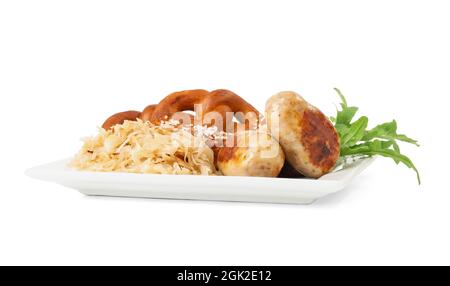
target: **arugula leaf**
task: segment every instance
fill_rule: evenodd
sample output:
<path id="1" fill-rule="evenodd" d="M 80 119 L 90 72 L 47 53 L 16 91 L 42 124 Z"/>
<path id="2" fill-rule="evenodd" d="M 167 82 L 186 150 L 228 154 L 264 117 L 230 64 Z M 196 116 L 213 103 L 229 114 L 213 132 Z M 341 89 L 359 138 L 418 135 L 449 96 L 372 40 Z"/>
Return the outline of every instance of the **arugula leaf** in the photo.
<path id="1" fill-rule="evenodd" d="M 331 118 L 340 137 L 341 143 L 340 157 L 343 158 L 347 156 L 358 157 L 362 157 L 378 155 L 393 159 L 396 164 L 402 163 L 407 167 L 412 169 L 416 172 L 418 183 L 421 184 L 420 176 L 418 170 L 410 159 L 401 153 L 398 141 L 408 143 L 419 146 L 417 140 L 412 139 L 405 135 L 397 133 L 397 123 L 395 120 L 378 125 L 367 131 L 368 119 L 366 116 L 362 116 L 353 122 L 353 119 L 358 111 L 358 107 L 349 106 L 346 99 L 340 90 L 335 88 L 341 100 L 340 107 L 337 112 L 336 116 Z"/>
<path id="2" fill-rule="evenodd" d="M 354 107 L 345 107 L 342 111 L 338 113 L 336 119 L 336 123 L 348 125 L 352 120 L 354 116 L 358 110 L 358 108 Z"/>
<path id="3" fill-rule="evenodd" d="M 342 135 L 341 139 L 341 143 L 344 147 L 353 145 L 357 143 L 362 139 L 365 134 L 368 123 L 368 118 L 364 116 L 362 116 L 352 124 L 350 126 Z"/>
<path id="4" fill-rule="evenodd" d="M 415 140 L 410 138 L 405 135 L 401 134 L 397 134 L 397 123 L 394 119 L 393 121 L 381 124 L 368 131 L 367 132 L 363 139 L 366 141 L 376 138 L 381 138 L 389 140 L 389 139 L 393 139 L 413 144 L 417 146 L 419 146 L 418 142 Z"/>
<path id="5" fill-rule="evenodd" d="M 400 148 L 397 142 L 393 140 L 390 140 L 390 142 L 392 142 L 393 149 L 397 152 L 400 153 Z M 400 161 L 396 159 L 394 159 L 395 163 L 398 164 L 399 164 Z"/>
<path id="6" fill-rule="evenodd" d="M 342 109 L 341 111 L 337 113 L 337 115 L 335 119 L 336 124 L 340 124 L 349 125 L 352 120 L 358 109 L 357 107 L 348 107 L 347 102 L 345 98 L 339 89 L 335 88 L 336 93 L 337 92 L 341 99 L 342 103 L 340 104 Z"/>

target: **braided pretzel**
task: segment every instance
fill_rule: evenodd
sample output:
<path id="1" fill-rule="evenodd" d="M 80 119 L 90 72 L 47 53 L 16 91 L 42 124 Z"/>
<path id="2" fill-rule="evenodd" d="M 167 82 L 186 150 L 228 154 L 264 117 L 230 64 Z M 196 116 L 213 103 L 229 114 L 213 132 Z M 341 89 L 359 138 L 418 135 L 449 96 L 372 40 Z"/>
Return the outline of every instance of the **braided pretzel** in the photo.
<path id="1" fill-rule="evenodd" d="M 252 121 L 256 125 L 258 122 L 260 114 L 256 108 L 234 93 L 228 90 L 221 89 L 210 92 L 200 89 L 195 90 L 189 90 L 172 93 L 165 98 L 159 103 L 150 117 L 150 121 L 155 124 L 159 124 L 160 122 L 171 118 L 178 119 L 173 116 L 184 117 L 184 115 L 178 113 L 186 110 L 195 111 L 197 116 L 195 124 L 206 125 L 215 125 L 221 131 L 226 131 L 230 132 L 235 130 L 237 125 L 232 122 L 235 117 L 241 124 L 245 124 L 245 129 L 250 129 Z M 227 116 L 227 113 L 235 116 Z"/>
<path id="2" fill-rule="evenodd" d="M 210 92 L 204 90 L 198 89 L 196 90 L 187 90 L 173 93 L 164 98 L 159 104 L 147 106 L 142 112 L 136 111 L 128 111 L 117 113 L 111 116 L 103 123 L 102 127 L 107 130 L 117 124 L 121 124 L 126 120 L 135 120 L 139 118 L 145 121 L 149 121 L 155 124 L 159 124 L 163 121 L 171 119 L 176 115 L 184 117 L 178 113 L 186 110 L 195 111 L 195 105 L 199 105 L 201 109 L 200 118 L 202 126 L 204 121 L 208 121 L 209 125 L 216 125 L 222 131 L 233 130 L 214 121 L 218 115 L 227 121 L 222 123 L 229 124 L 233 118 L 227 118 L 227 113 L 232 113 L 238 115 L 236 120 L 246 125 L 246 129 L 250 129 L 249 122 L 253 118 L 257 121 L 260 115 L 257 109 L 237 95 L 228 90 L 221 89 Z M 217 114 L 212 114 L 214 112 Z"/>
<path id="3" fill-rule="evenodd" d="M 279 145 L 270 135 L 256 130 L 260 115 L 257 109 L 236 94 L 228 90 L 221 89 L 210 92 L 200 89 L 188 90 L 173 93 L 164 98 L 158 105 L 151 105 L 145 108 L 142 112 L 132 111 L 117 113 L 106 120 L 102 127 L 107 129 L 126 120 L 137 120 L 137 118 L 157 124 L 170 119 L 181 120 L 185 124 L 216 126 L 219 131 L 228 131 L 232 136 L 225 139 L 225 144 L 213 147 L 217 167 L 221 170 L 224 175 L 251 176 L 261 176 L 274 177 L 278 175 L 284 163 L 284 154 Z M 182 111 L 187 110 L 196 111 L 196 118 Z M 249 142 L 256 143 L 250 147 Z M 238 123 L 232 120 L 236 119 Z"/>

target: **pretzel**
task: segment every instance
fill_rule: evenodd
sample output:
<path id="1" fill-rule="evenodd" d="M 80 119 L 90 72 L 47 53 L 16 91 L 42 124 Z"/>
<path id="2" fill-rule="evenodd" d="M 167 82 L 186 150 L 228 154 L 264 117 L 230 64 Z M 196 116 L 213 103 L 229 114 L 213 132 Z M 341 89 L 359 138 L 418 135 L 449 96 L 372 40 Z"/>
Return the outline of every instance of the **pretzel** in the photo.
<path id="1" fill-rule="evenodd" d="M 108 130 L 113 126 L 119 124 L 121 124 L 126 120 L 134 121 L 141 117 L 141 112 L 132 110 L 129 111 L 121 112 L 115 114 L 111 116 L 102 124 L 102 128 L 106 130 Z"/>
<path id="2" fill-rule="evenodd" d="M 150 121 L 152 115 L 154 111 L 157 106 L 156 104 L 150 104 L 152 105 L 148 105 L 142 112 L 140 116 L 140 120 L 141 119 L 144 121 Z"/>
<path id="3" fill-rule="evenodd" d="M 122 112 L 117 113 L 111 116 L 102 124 L 102 128 L 106 130 L 107 130 L 111 129 L 114 125 L 123 124 L 125 120 L 134 121 L 138 120 L 136 119 L 140 119 L 143 121 L 150 121 L 151 116 L 153 112 L 157 105 L 153 104 L 154 105 L 149 105 L 141 112 L 132 110 L 128 111 Z M 193 116 L 189 114 L 185 113 L 190 119 L 187 121 L 192 122 L 193 122 Z"/>
<path id="4" fill-rule="evenodd" d="M 260 114 L 257 109 L 236 94 L 228 90 L 220 89 L 209 92 L 202 89 L 179 91 L 170 94 L 156 105 L 149 105 L 142 112 L 132 111 L 118 113 L 108 118 L 102 126 L 106 130 L 116 124 L 120 124 L 127 120 L 135 120 L 139 118 L 145 121 L 149 121 L 155 124 L 159 124 L 163 121 L 174 119 L 181 121 L 183 125 L 199 125 L 216 126 L 219 131 L 226 131 L 230 136 L 218 141 L 218 145 L 212 147 L 215 154 L 216 164 L 224 175 L 253 176 L 267 176 L 274 177 L 278 175 L 284 163 L 284 154 L 277 141 L 268 134 L 257 131 Z M 262 137 L 262 143 L 258 142 L 255 146 L 237 146 L 237 142 L 245 142 Z M 261 153 L 271 147 L 276 147 L 276 152 L 272 158 L 263 157 Z M 196 117 L 183 111 L 196 111 Z M 264 145 L 258 146 L 259 143 Z"/>
<path id="5" fill-rule="evenodd" d="M 144 121 L 149 121 L 149 118 L 156 107 L 156 105 L 150 105 L 145 108 L 143 112 L 133 110 L 122 112 L 117 113 L 111 116 L 107 119 L 105 121 L 102 125 L 102 129 L 108 130 L 115 125 L 122 124 L 127 120 L 131 121 L 135 121 L 138 119 L 140 119 Z"/>
<path id="6" fill-rule="evenodd" d="M 204 120 L 208 121 L 206 125 L 216 125 L 222 131 L 229 131 L 234 129 L 227 128 L 226 124 L 232 123 L 232 118 L 226 114 L 231 113 L 235 114 L 238 121 L 246 126 L 246 129 L 250 129 L 249 122 L 252 118 L 258 121 L 260 114 L 257 109 L 234 93 L 228 90 L 221 89 L 210 92 L 200 89 L 195 90 L 187 90 L 173 93 L 164 98 L 159 104 L 147 106 L 142 112 L 136 111 L 127 111 L 117 113 L 111 116 L 103 123 L 102 127 L 107 130 L 117 124 L 121 124 L 126 120 L 135 120 L 139 118 L 145 121 L 149 121 L 155 124 L 159 124 L 163 121 L 171 120 L 175 116 L 183 117 L 188 116 L 192 119 L 187 113 L 180 114 L 180 112 L 188 110 L 195 111 L 195 105 L 199 105 L 201 109 L 201 118 L 198 118 L 196 123 L 202 124 Z M 220 127 L 220 122 L 215 121 L 218 115 L 225 121 Z"/>
<path id="7" fill-rule="evenodd" d="M 184 117 L 180 112 L 187 110 L 196 111 L 197 118 L 195 124 L 212 126 L 210 125 L 215 125 L 221 131 L 226 131 L 231 132 L 235 130 L 237 125 L 233 123 L 233 118 L 236 118 L 238 122 L 245 125 L 245 129 L 250 129 L 252 121 L 257 125 L 260 115 L 257 109 L 236 94 L 228 90 L 220 89 L 210 92 L 200 89 L 196 90 L 187 90 L 173 93 L 164 98 L 156 107 L 150 116 L 145 116 L 151 118 L 150 121 L 155 124 L 159 124 L 162 121 L 167 120 L 175 116 Z M 195 107 L 201 108 L 200 113 Z M 227 116 L 228 114 L 233 116 Z"/>

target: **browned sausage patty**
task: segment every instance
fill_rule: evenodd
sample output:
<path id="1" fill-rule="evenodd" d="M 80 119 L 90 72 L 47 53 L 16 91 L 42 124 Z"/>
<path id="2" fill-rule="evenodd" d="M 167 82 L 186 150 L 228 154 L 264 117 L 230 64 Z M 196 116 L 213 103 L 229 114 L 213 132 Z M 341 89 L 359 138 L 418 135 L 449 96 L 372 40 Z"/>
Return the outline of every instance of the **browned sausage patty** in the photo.
<path id="1" fill-rule="evenodd" d="M 279 141 L 285 152 L 286 159 L 297 171 L 306 176 L 317 178 L 330 171 L 335 165 L 340 153 L 340 144 L 338 134 L 331 122 L 321 111 L 304 100 L 301 96 L 294 92 L 287 91 L 281 92 L 271 97 L 266 104 L 266 115 L 268 127 L 272 135 Z"/>

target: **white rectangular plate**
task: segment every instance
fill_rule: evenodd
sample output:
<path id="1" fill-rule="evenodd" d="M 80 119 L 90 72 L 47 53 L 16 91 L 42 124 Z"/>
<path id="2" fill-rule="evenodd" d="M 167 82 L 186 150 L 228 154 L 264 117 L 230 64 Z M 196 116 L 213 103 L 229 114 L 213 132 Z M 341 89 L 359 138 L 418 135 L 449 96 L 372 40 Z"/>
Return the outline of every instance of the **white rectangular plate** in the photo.
<path id="1" fill-rule="evenodd" d="M 129 197 L 203 200 L 256 202 L 279 203 L 308 204 L 324 196 L 344 189 L 351 181 L 357 175 L 372 162 L 374 158 L 368 158 L 357 161 L 340 170 L 328 174 L 318 179 L 311 179 L 301 178 L 297 179 L 277 178 L 245 177 L 210 176 L 141 174 L 112 172 L 91 172 L 74 170 L 67 167 L 67 159 L 50 163 L 32 168 L 26 171 L 27 175 L 34 178 L 58 183 L 67 187 L 76 189 L 86 195 L 114 196 Z"/>

